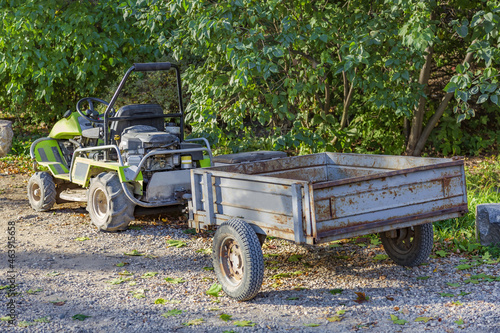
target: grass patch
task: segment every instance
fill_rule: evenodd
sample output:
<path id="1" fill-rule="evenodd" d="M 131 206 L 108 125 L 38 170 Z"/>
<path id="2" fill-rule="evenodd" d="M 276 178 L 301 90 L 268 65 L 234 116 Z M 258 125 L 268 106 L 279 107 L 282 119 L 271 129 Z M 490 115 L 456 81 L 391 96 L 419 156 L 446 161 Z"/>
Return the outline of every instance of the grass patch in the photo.
<path id="1" fill-rule="evenodd" d="M 477 243 L 475 236 L 475 220 L 476 206 L 480 204 L 491 203 L 500 203 L 500 191 L 498 187 L 500 183 L 500 156 L 483 159 L 479 161 L 475 161 L 467 162 L 465 170 L 466 174 L 468 203 L 469 212 L 462 217 L 458 218 L 435 222 L 434 227 L 436 247 L 442 250 L 449 250 L 456 253 L 458 249 L 461 253 L 482 254 L 488 252 L 493 256 L 498 257 L 500 254 L 500 248 L 493 246 L 485 247 Z"/>

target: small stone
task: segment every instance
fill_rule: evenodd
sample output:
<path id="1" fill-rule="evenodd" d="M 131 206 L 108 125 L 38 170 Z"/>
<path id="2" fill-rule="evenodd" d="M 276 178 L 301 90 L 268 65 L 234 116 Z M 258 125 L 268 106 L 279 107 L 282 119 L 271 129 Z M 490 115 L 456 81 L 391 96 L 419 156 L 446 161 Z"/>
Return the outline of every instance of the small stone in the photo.
<path id="1" fill-rule="evenodd" d="M 0 120 L 0 157 L 5 157 L 8 153 L 12 145 L 13 132 L 12 127 L 12 122 L 7 120 Z"/>
<path id="2" fill-rule="evenodd" d="M 486 246 L 500 243 L 500 204 L 496 203 L 497 204 L 483 204 L 477 205 L 476 210 L 476 238 L 480 241 L 481 245 Z"/>

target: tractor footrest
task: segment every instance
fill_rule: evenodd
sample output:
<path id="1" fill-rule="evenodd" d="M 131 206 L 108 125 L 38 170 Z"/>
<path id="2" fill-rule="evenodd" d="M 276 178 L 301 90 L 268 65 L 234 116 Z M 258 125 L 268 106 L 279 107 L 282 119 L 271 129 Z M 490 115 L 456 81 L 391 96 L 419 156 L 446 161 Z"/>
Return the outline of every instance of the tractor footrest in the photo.
<path id="1" fill-rule="evenodd" d="M 66 189 L 59 194 L 59 198 L 67 201 L 86 202 L 87 200 L 87 195 L 86 197 L 87 190 L 85 189 Z"/>

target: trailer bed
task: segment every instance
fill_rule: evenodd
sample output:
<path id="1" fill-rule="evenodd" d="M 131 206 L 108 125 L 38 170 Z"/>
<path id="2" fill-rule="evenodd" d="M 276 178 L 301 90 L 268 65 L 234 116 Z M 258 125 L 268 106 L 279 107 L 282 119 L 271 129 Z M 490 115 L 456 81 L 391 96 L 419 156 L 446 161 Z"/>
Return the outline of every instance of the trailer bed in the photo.
<path id="1" fill-rule="evenodd" d="M 310 155 L 236 164 L 191 170 L 192 199 L 189 206 L 190 216 L 190 225 L 198 230 L 218 225 L 233 218 L 241 218 L 250 224 L 258 234 L 263 234 L 308 244 L 320 243 L 367 234 L 387 231 L 461 216 L 467 212 L 467 201 L 465 177 L 463 160 L 451 159 L 377 155 L 330 153 L 319 153 Z"/>

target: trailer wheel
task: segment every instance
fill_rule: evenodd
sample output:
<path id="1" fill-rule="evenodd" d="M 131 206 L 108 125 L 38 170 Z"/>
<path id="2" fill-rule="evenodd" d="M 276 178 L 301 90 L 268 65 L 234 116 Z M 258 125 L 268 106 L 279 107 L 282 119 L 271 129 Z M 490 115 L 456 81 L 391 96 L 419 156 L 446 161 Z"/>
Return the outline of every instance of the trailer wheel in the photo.
<path id="1" fill-rule="evenodd" d="M 433 245 L 433 230 L 432 223 L 426 223 L 428 224 L 419 225 L 395 230 L 391 232 L 386 232 L 380 233 L 381 241 L 388 256 L 395 262 L 400 265 L 413 267 L 419 265 L 425 261 L 431 253 Z"/>
<path id="2" fill-rule="evenodd" d="M 107 173 L 105 172 L 100 174 L 92 180 L 91 184 L 87 192 L 87 209 L 93 223 L 100 229 L 104 231 L 112 231 L 125 230 L 134 218 L 134 210 L 135 206 L 125 195 L 118 177 L 115 173 Z"/>
<path id="3" fill-rule="evenodd" d="M 265 234 L 257 234 L 258 239 L 261 247 L 263 246 L 267 238 L 267 235 Z"/>
<path id="4" fill-rule="evenodd" d="M 238 219 L 231 219 L 220 226 L 216 232 L 213 241 L 213 251 L 212 256 L 214 269 L 217 277 L 225 293 L 229 296 L 239 301 L 249 300 L 256 296 L 262 284 L 264 273 L 264 264 L 262 251 L 257 235 L 249 224 L 242 220 Z"/>
<path id="5" fill-rule="evenodd" d="M 29 179 L 27 187 L 28 197 L 30 204 L 35 211 L 41 212 L 50 210 L 53 206 L 56 201 L 56 193 L 55 184 L 52 176 L 47 172 L 37 172 Z"/>

